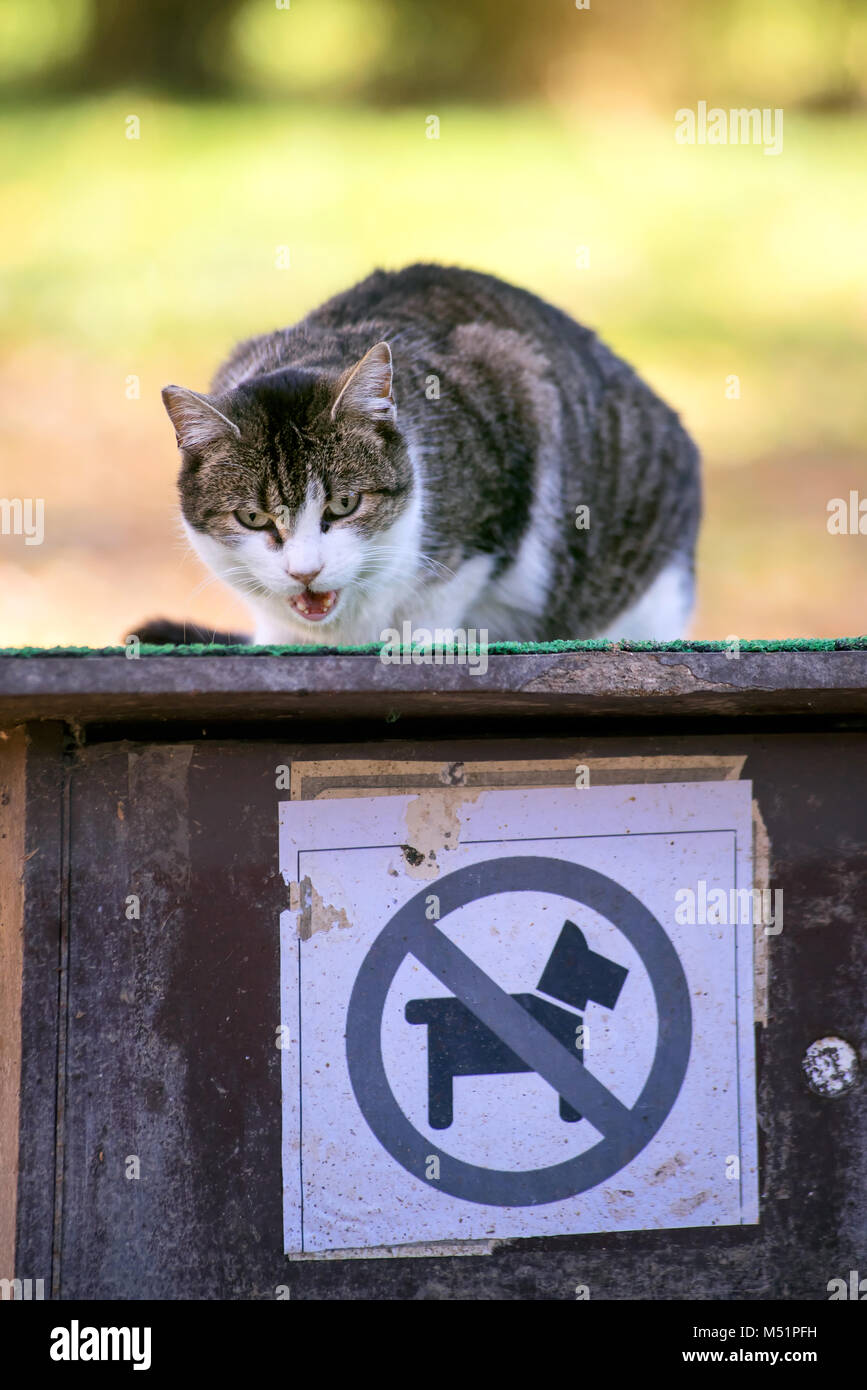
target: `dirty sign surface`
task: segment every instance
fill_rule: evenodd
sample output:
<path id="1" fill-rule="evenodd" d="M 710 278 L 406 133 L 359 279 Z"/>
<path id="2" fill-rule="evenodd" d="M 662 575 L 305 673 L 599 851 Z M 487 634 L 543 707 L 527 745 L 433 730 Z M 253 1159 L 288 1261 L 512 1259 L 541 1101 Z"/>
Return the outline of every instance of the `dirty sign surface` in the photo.
<path id="1" fill-rule="evenodd" d="M 295 889 L 296 907 L 281 919 L 284 1218 L 286 1251 L 297 1254 L 594 1231 L 747 1223 L 758 1220 L 753 1043 L 753 935 L 749 893 L 752 826 L 748 782 L 473 792 L 449 791 L 281 805 L 281 871 Z"/>

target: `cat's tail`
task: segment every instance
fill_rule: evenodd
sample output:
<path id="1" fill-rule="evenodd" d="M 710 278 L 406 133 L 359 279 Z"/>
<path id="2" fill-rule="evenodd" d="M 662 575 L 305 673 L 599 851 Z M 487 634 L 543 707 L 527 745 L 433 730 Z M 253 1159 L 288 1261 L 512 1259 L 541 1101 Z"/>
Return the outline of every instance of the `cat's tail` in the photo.
<path id="1" fill-rule="evenodd" d="M 125 642 L 134 637 L 145 644 L 168 645 L 200 644 L 209 645 L 249 645 L 252 639 L 249 635 L 230 632 L 225 632 L 203 627 L 191 621 L 178 622 L 159 617 L 140 624 L 125 636 Z"/>

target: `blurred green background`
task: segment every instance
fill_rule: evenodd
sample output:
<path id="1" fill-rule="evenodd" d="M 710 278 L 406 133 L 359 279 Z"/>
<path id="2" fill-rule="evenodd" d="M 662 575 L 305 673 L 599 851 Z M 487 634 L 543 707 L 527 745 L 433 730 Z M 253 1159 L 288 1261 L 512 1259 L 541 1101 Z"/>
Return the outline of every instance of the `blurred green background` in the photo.
<path id="1" fill-rule="evenodd" d="M 861 0 L 724 0 L 714 5 L 678 0 L 595 0 L 583 11 L 570 0 L 290 0 L 42 0 L 0 0 L 0 142 L 2 166 L 0 365 L 0 497 L 45 498 L 45 543 L 0 534 L 0 644 L 111 643 L 148 615 L 244 626 L 243 608 L 188 555 L 176 521 L 174 437 L 158 395 L 168 380 L 201 389 L 236 338 L 286 324 L 372 268 L 429 259 L 481 268 L 537 291 L 592 326 L 679 410 L 705 455 L 706 503 L 694 637 L 832 636 L 867 632 L 867 536 L 828 534 L 828 501 L 867 489 L 867 11 Z M 757 146 L 678 145 L 674 112 L 698 105 L 784 109 L 784 144 L 778 157 Z"/>

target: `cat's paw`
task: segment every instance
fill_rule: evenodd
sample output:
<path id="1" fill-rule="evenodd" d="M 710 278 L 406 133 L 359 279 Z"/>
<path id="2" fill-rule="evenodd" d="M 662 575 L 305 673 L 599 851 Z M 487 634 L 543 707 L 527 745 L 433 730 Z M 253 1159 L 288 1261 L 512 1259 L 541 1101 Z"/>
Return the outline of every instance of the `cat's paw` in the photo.
<path id="1" fill-rule="evenodd" d="M 170 619 L 159 618 L 145 621 L 126 634 L 124 642 L 133 637 L 146 644 L 161 645 L 203 644 L 210 645 L 246 645 L 250 643 L 250 637 L 245 634 L 219 631 L 203 627 L 191 621 L 178 622 Z"/>

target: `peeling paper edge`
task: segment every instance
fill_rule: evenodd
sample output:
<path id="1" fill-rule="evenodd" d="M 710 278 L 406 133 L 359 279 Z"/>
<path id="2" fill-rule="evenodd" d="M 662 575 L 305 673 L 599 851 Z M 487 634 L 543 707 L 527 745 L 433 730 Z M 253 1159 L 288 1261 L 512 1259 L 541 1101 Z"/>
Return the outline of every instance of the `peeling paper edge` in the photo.
<path id="1" fill-rule="evenodd" d="M 770 938 L 764 929 L 764 924 L 759 913 L 759 919 L 753 926 L 754 942 L 753 982 L 754 986 L 754 1021 L 766 1028 L 768 1024 L 770 969 Z M 753 888 L 760 890 L 770 889 L 770 843 L 767 829 L 756 799 L 752 803 L 753 842 L 752 847 L 753 869 Z"/>
<path id="2" fill-rule="evenodd" d="M 438 857 L 459 847 L 464 826 L 461 812 L 487 794 L 492 788 L 445 788 L 439 789 L 426 789 L 413 796 L 406 806 L 404 816 L 406 845 L 422 855 L 422 861 L 416 865 L 408 861 L 405 854 L 404 874 L 415 881 L 434 882 L 449 866 L 438 862 Z"/>
<path id="3" fill-rule="evenodd" d="M 292 880 L 288 883 L 290 906 L 290 911 L 295 911 L 297 915 L 297 935 L 302 940 L 309 940 L 316 932 L 327 932 L 333 929 L 351 928 L 353 924 L 349 920 L 345 909 L 324 901 L 309 876 L 305 876 L 299 881 Z"/>
<path id="4" fill-rule="evenodd" d="M 348 1248 L 290 1254 L 285 1255 L 286 1260 L 291 1263 L 330 1260 L 401 1258 L 411 1257 L 486 1256 L 493 1254 L 498 1247 L 508 1243 L 504 1238 L 487 1240 L 448 1241 L 363 1248 Z"/>

